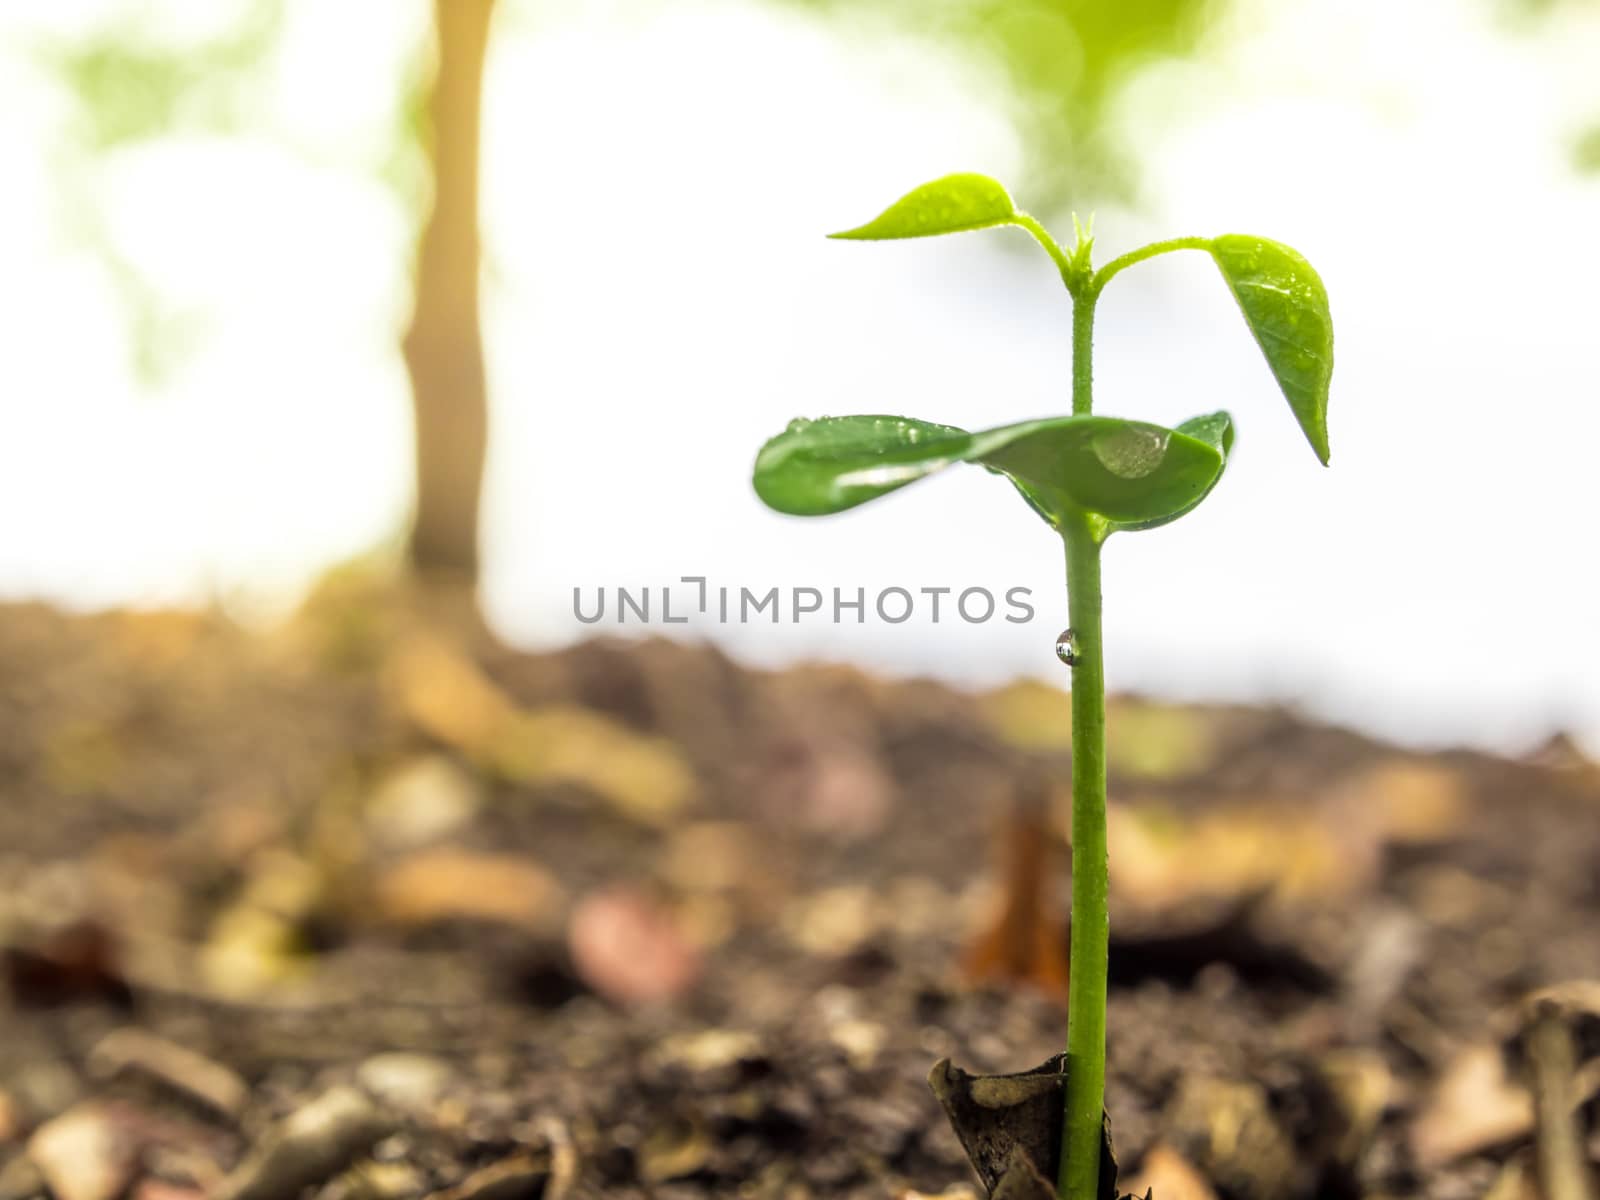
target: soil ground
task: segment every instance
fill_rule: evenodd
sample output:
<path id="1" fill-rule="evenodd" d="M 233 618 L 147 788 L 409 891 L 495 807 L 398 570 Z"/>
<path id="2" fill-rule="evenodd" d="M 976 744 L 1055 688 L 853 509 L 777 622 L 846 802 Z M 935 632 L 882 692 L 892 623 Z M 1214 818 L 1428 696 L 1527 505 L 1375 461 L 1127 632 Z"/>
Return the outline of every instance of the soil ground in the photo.
<path id="1" fill-rule="evenodd" d="M 69 616 L 38 606 L 0 607 L 0 1200 L 186 1200 L 631 1197 L 878 1197 L 978 1194 L 979 1187 L 925 1082 L 944 1056 L 973 1071 L 1024 1070 L 1056 1052 L 1064 1038 L 1066 698 L 1037 683 L 976 695 L 834 667 L 752 672 L 703 647 L 599 641 L 540 656 L 499 647 L 457 603 L 346 582 L 327 586 L 288 628 L 264 636 L 197 614 Z M 1113 925 L 1109 1108 L 1125 1186 L 1168 1200 L 1198 1198 L 1566 1196 L 1536 1150 L 1575 1132 L 1578 1158 L 1599 1160 L 1600 1009 L 1584 982 L 1600 980 L 1600 770 L 1559 740 L 1529 760 L 1405 752 L 1277 710 L 1171 707 L 1123 697 L 1111 711 Z M 1566 1100 L 1550 1105 L 1525 1047 L 1530 1014 L 1549 1010 L 1567 1032 Z"/>

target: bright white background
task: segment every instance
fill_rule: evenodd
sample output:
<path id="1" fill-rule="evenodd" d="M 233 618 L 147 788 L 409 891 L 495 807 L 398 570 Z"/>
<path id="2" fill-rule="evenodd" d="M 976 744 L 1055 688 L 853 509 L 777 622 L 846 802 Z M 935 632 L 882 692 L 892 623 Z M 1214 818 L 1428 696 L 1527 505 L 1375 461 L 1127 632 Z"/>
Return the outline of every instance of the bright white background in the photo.
<path id="1" fill-rule="evenodd" d="M 1195 515 L 1163 531 L 1115 538 L 1106 557 L 1111 685 L 1176 696 L 1278 699 L 1402 739 L 1524 748 L 1561 726 L 1600 744 L 1595 551 L 1600 176 L 1573 173 L 1571 138 L 1599 104 L 1600 18 L 1571 11 L 1534 31 L 1508 32 L 1489 3 L 1243 0 L 1197 62 L 1153 68 L 1120 99 L 1116 118 L 1143 163 L 1144 209 L 1096 214 L 1102 256 L 1171 234 L 1248 231 L 1290 241 L 1320 267 L 1333 300 L 1338 346 L 1331 415 L 1333 469 L 1315 464 L 1211 265 L 1198 256 L 1165 258 L 1122 276 L 1100 306 L 1098 407 L 1165 422 L 1228 406 L 1241 426 L 1230 477 Z M 691 573 L 736 587 L 1031 586 L 1041 613 L 1035 623 L 686 627 L 757 663 L 821 656 L 981 683 L 1028 672 L 1060 677 L 1051 649 L 1064 613 L 1058 545 L 1007 486 L 977 471 L 952 472 L 852 515 L 810 523 L 762 510 L 747 485 L 753 450 L 794 415 L 886 410 L 979 427 L 1067 408 L 1068 304 L 1048 263 L 1014 231 L 892 246 L 827 243 L 821 233 L 865 219 L 913 183 L 958 168 L 1015 177 L 1021 161 L 1001 80 L 934 47 L 742 0 L 534 5 L 505 0 L 486 82 L 485 213 L 494 442 L 487 501 L 485 602 L 504 633 L 535 645 L 590 633 L 571 618 L 572 587 L 664 585 Z M 7 0 L 0 31 L 0 592 L 88 606 L 222 601 L 246 613 L 282 611 L 324 566 L 395 538 L 409 503 L 409 414 L 396 337 L 406 314 L 412 215 L 373 169 L 426 14 L 418 0 L 295 1 L 260 125 L 225 139 L 176 136 L 115 153 L 93 166 L 92 194 L 110 241 L 178 310 L 198 315 L 191 350 L 156 389 L 138 383 L 119 297 L 62 215 L 60 159 L 69 99 L 27 56 L 30 39 L 95 27 L 129 11 L 132 0 Z M 221 5 L 170 0 L 148 7 L 171 36 L 201 35 Z"/>

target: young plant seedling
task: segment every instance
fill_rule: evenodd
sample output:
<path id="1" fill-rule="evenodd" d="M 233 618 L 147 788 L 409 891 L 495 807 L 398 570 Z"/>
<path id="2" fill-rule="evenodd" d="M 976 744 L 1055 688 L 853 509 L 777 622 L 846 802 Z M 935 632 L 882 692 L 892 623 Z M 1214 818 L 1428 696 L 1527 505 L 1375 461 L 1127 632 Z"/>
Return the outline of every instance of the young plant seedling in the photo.
<path id="1" fill-rule="evenodd" d="M 1079 226 L 1071 252 L 1064 250 L 1034 217 L 1017 209 L 1005 188 L 985 176 L 957 173 L 916 188 L 867 224 L 832 236 L 856 241 L 916 238 L 1010 225 L 1027 231 L 1053 259 L 1072 301 L 1072 414 L 975 432 L 904 416 L 868 415 L 795 421 L 761 448 L 754 467 L 754 489 L 770 507 L 788 514 L 821 516 L 857 506 L 959 462 L 977 463 L 1008 478 L 1038 515 L 1062 536 L 1065 547 L 1070 626 L 1057 651 L 1072 668 L 1072 902 L 1066 1092 L 1058 1193 L 1062 1200 L 1097 1200 L 1104 1088 L 1108 929 L 1107 898 L 1105 704 L 1101 635 L 1101 548 L 1111 534 L 1163 526 L 1197 507 L 1221 477 L 1233 442 L 1233 423 L 1226 411 L 1195 417 L 1172 428 L 1093 413 L 1091 340 L 1096 303 L 1106 285 L 1126 268 L 1170 251 L 1197 250 L 1212 256 L 1318 460 L 1329 462 L 1326 412 L 1334 346 L 1325 287 L 1308 262 L 1290 247 L 1256 236 L 1184 237 L 1147 245 L 1093 269 L 1091 237 Z"/>

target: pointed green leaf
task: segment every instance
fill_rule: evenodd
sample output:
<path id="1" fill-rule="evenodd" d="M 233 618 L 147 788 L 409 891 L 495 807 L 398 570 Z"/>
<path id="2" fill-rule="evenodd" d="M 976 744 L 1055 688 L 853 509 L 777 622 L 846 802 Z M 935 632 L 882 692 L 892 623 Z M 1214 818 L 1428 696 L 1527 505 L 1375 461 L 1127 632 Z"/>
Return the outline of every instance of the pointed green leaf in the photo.
<path id="1" fill-rule="evenodd" d="M 1314 268 L 1299 253 L 1281 243 L 1246 235 L 1226 235 L 1213 239 L 1210 249 L 1296 418 L 1322 464 L 1330 461 L 1326 416 L 1333 361 L 1333 329 L 1326 291 Z"/>
<path id="2" fill-rule="evenodd" d="M 1046 521 L 1058 528 L 1068 511 L 1086 511 L 1126 526 L 1169 519 L 1197 504 L 1222 472 L 1225 430 L 1207 426 L 1202 437 L 1136 421 L 1083 415 L 1028 422 L 970 434 L 953 427 L 889 416 L 861 416 L 796 422 L 762 448 L 755 465 L 754 482 L 758 494 L 771 507 L 790 514 L 815 515 L 843 511 L 961 461 L 976 462 L 1008 477 Z"/>
<path id="3" fill-rule="evenodd" d="M 995 180 L 978 174 L 963 173 L 949 175 L 923 185 L 908 193 L 871 221 L 858 227 L 829 235 L 837 239 L 864 240 L 886 240 L 923 237 L 981 229 L 1009 223 L 1016 214 L 1014 203 L 1004 187 Z"/>
<path id="4" fill-rule="evenodd" d="M 1177 431 L 1207 444 L 1219 455 L 1221 462 L 1210 483 L 1186 506 L 1158 518 L 1132 522 L 1122 521 L 1112 522 L 1110 532 L 1145 530 L 1165 525 L 1192 511 L 1210 492 L 1221 478 L 1234 440 L 1234 429 L 1231 417 L 1225 410 L 1187 420 L 1176 427 Z"/>

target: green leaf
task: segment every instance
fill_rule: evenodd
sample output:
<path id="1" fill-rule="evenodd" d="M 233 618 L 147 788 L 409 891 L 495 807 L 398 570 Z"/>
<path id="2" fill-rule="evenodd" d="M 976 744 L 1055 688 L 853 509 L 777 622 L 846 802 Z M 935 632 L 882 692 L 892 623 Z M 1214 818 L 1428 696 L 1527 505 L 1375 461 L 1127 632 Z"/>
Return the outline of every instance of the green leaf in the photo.
<path id="1" fill-rule="evenodd" d="M 846 510 L 961 461 L 977 463 L 1008 477 L 1045 521 L 1059 528 L 1068 512 L 1090 512 L 1117 526 L 1132 528 L 1167 521 L 1198 504 L 1220 475 L 1232 427 L 1212 423 L 1192 433 L 1116 418 L 1084 415 L 1025 422 L 970 435 L 954 427 L 889 416 L 860 416 L 795 422 L 760 450 L 753 480 L 758 494 L 771 508 L 797 515 L 818 515 Z"/>
<path id="2" fill-rule="evenodd" d="M 1208 485 L 1186 506 L 1161 517 L 1134 522 L 1122 521 L 1112 522 L 1110 532 L 1152 529 L 1170 523 L 1197 507 L 1221 479 L 1234 439 L 1234 429 L 1231 417 L 1225 410 L 1187 420 L 1176 427 L 1177 432 L 1205 443 L 1219 455 L 1222 463 Z"/>
<path id="3" fill-rule="evenodd" d="M 975 435 L 975 459 L 1009 476 L 1029 501 L 1053 525 L 1059 527 L 1062 517 L 1075 509 L 1095 514 L 1112 524 L 1131 527 L 1144 523 L 1165 523 L 1198 503 L 1220 475 L 1224 458 L 1219 449 L 1205 441 L 1155 424 L 1103 416 L 1081 415 L 1032 422 Z"/>
<path id="4" fill-rule="evenodd" d="M 899 417 L 867 415 L 792 421 L 783 433 L 768 441 L 758 453 L 752 481 L 759 496 L 771 509 L 794 515 L 823 515 L 842 511 L 894 490 L 961 459 L 970 447 L 971 436 L 959 428 Z"/>
<path id="5" fill-rule="evenodd" d="M 1314 268 L 1298 252 L 1278 242 L 1246 235 L 1223 235 L 1212 240 L 1211 251 L 1297 420 L 1320 461 L 1325 465 L 1330 461 L 1326 414 L 1333 361 L 1333 329 L 1326 291 Z"/>
<path id="6" fill-rule="evenodd" d="M 922 237 L 982 229 L 1010 223 L 1016 215 L 1014 203 L 1004 187 L 995 180 L 979 174 L 962 173 L 949 175 L 923 185 L 908 193 L 871 221 L 858 227 L 829 235 L 837 239 L 862 240 L 886 240 Z"/>

